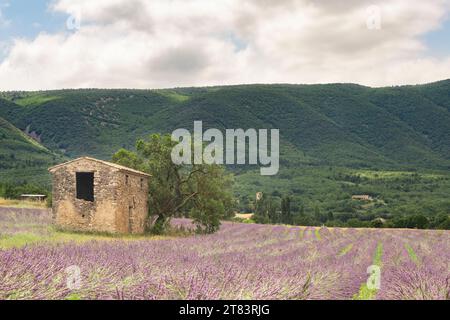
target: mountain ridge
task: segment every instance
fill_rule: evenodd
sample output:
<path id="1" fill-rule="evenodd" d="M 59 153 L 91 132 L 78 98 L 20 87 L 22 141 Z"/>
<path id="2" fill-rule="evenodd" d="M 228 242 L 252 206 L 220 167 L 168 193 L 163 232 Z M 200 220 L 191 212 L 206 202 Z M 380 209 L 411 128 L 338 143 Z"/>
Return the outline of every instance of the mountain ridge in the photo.
<path id="1" fill-rule="evenodd" d="M 71 158 L 83 155 L 93 156 L 108 160 L 114 151 L 122 147 L 132 148 L 136 139 L 154 132 L 168 133 L 177 128 L 192 128 L 194 120 L 203 120 L 205 129 L 209 127 L 226 128 L 280 128 L 283 155 L 290 160 L 302 154 L 314 162 L 323 165 L 366 167 L 420 167 L 444 169 L 450 167 L 450 79 L 429 84 L 374 88 L 354 84 L 267 84 L 159 89 L 74 89 L 33 92 L 4 92 L 0 94 L 0 116 L 6 119 L 23 131 L 27 130 L 41 137 L 42 144 L 54 152 L 60 152 Z M 294 147 L 294 152 L 285 150 L 283 144 Z"/>

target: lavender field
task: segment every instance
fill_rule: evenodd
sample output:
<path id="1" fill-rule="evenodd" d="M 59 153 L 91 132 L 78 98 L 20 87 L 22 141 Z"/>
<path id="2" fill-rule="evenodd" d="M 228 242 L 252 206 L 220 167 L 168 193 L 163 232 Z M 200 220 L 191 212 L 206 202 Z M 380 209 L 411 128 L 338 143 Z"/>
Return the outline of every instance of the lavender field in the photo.
<path id="1" fill-rule="evenodd" d="M 59 233 L 52 228 L 48 211 L 0 208 L 0 299 L 450 299 L 450 231 L 374 229 L 336 229 L 223 223 L 221 230 L 214 235 L 171 238 L 122 238 L 82 235 L 66 235 Z M 372 265 L 380 267 L 381 273 L 379 290 L 367 287 L 367 268 Z M 189 220 L 175 220 L 174 225 L 190 228 Z"/>

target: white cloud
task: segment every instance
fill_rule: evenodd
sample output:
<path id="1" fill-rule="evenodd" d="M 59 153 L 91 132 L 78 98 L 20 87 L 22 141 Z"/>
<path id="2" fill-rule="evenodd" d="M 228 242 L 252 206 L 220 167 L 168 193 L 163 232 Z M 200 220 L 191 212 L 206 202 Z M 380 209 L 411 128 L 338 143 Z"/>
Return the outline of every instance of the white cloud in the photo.
<path id="1" fill-rule="evenodd" d="M 432 58 L 421 40 L 424 35 L 440 26 L 449 10 L 449 0 L 410 1 L 406 0 L 374 0 L 380 11 L 380 30 L 371 30 L 367 28 L 368 8 L 374 2 L 362 0 L 331 1 L 323 0 L 215 0 L 151 0 L 60 0 L 53 3 L 52 9 L 79 18 L 80 28 L 63 34 L 41 34 L 31 41 L 16 40 L 0 66 L 0 89 L 40 89 L 77 87 L 112 87 L 155 88 L 162 87 L 281 82 L 300 83 L 354 82 L 373 86 L 422 83 L 450 77 L 450 57 L 441 59 Z"/>

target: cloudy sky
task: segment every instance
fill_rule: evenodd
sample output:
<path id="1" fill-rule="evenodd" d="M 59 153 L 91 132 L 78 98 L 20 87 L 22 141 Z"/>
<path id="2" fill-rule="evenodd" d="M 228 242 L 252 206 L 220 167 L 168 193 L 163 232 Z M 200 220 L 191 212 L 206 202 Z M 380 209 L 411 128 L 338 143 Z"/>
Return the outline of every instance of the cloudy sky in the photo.
<path id="1" fill-rule="evenodd" d="M 252 83 L 315 83 L 348 82 L 377 86 L 424 83 L 450 78 L 450 0 L 342 0 L 70 0 L 0 0 L 0 90 L 27 90 L 94 87 L 103 88 L 154 88 Z"/>

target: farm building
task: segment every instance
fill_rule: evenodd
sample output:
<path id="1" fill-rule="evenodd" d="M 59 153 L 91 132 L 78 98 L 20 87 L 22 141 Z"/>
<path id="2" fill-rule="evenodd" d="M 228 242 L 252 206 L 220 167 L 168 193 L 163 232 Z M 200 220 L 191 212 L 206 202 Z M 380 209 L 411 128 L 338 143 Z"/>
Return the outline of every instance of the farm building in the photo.
<path id="1" fill-rule="evenodd" d="M 148 212 L 148 180 L 151 175 L 112 163 L 88 157 L 83 157 L 53 167 L 49 169 L 53 179 L 53 219 L 55 224 L 65 229 L 84 231 L 104 232 L 126 234 L 136 234 L 143 233 L 145 228 L 145 222 Z"/>

